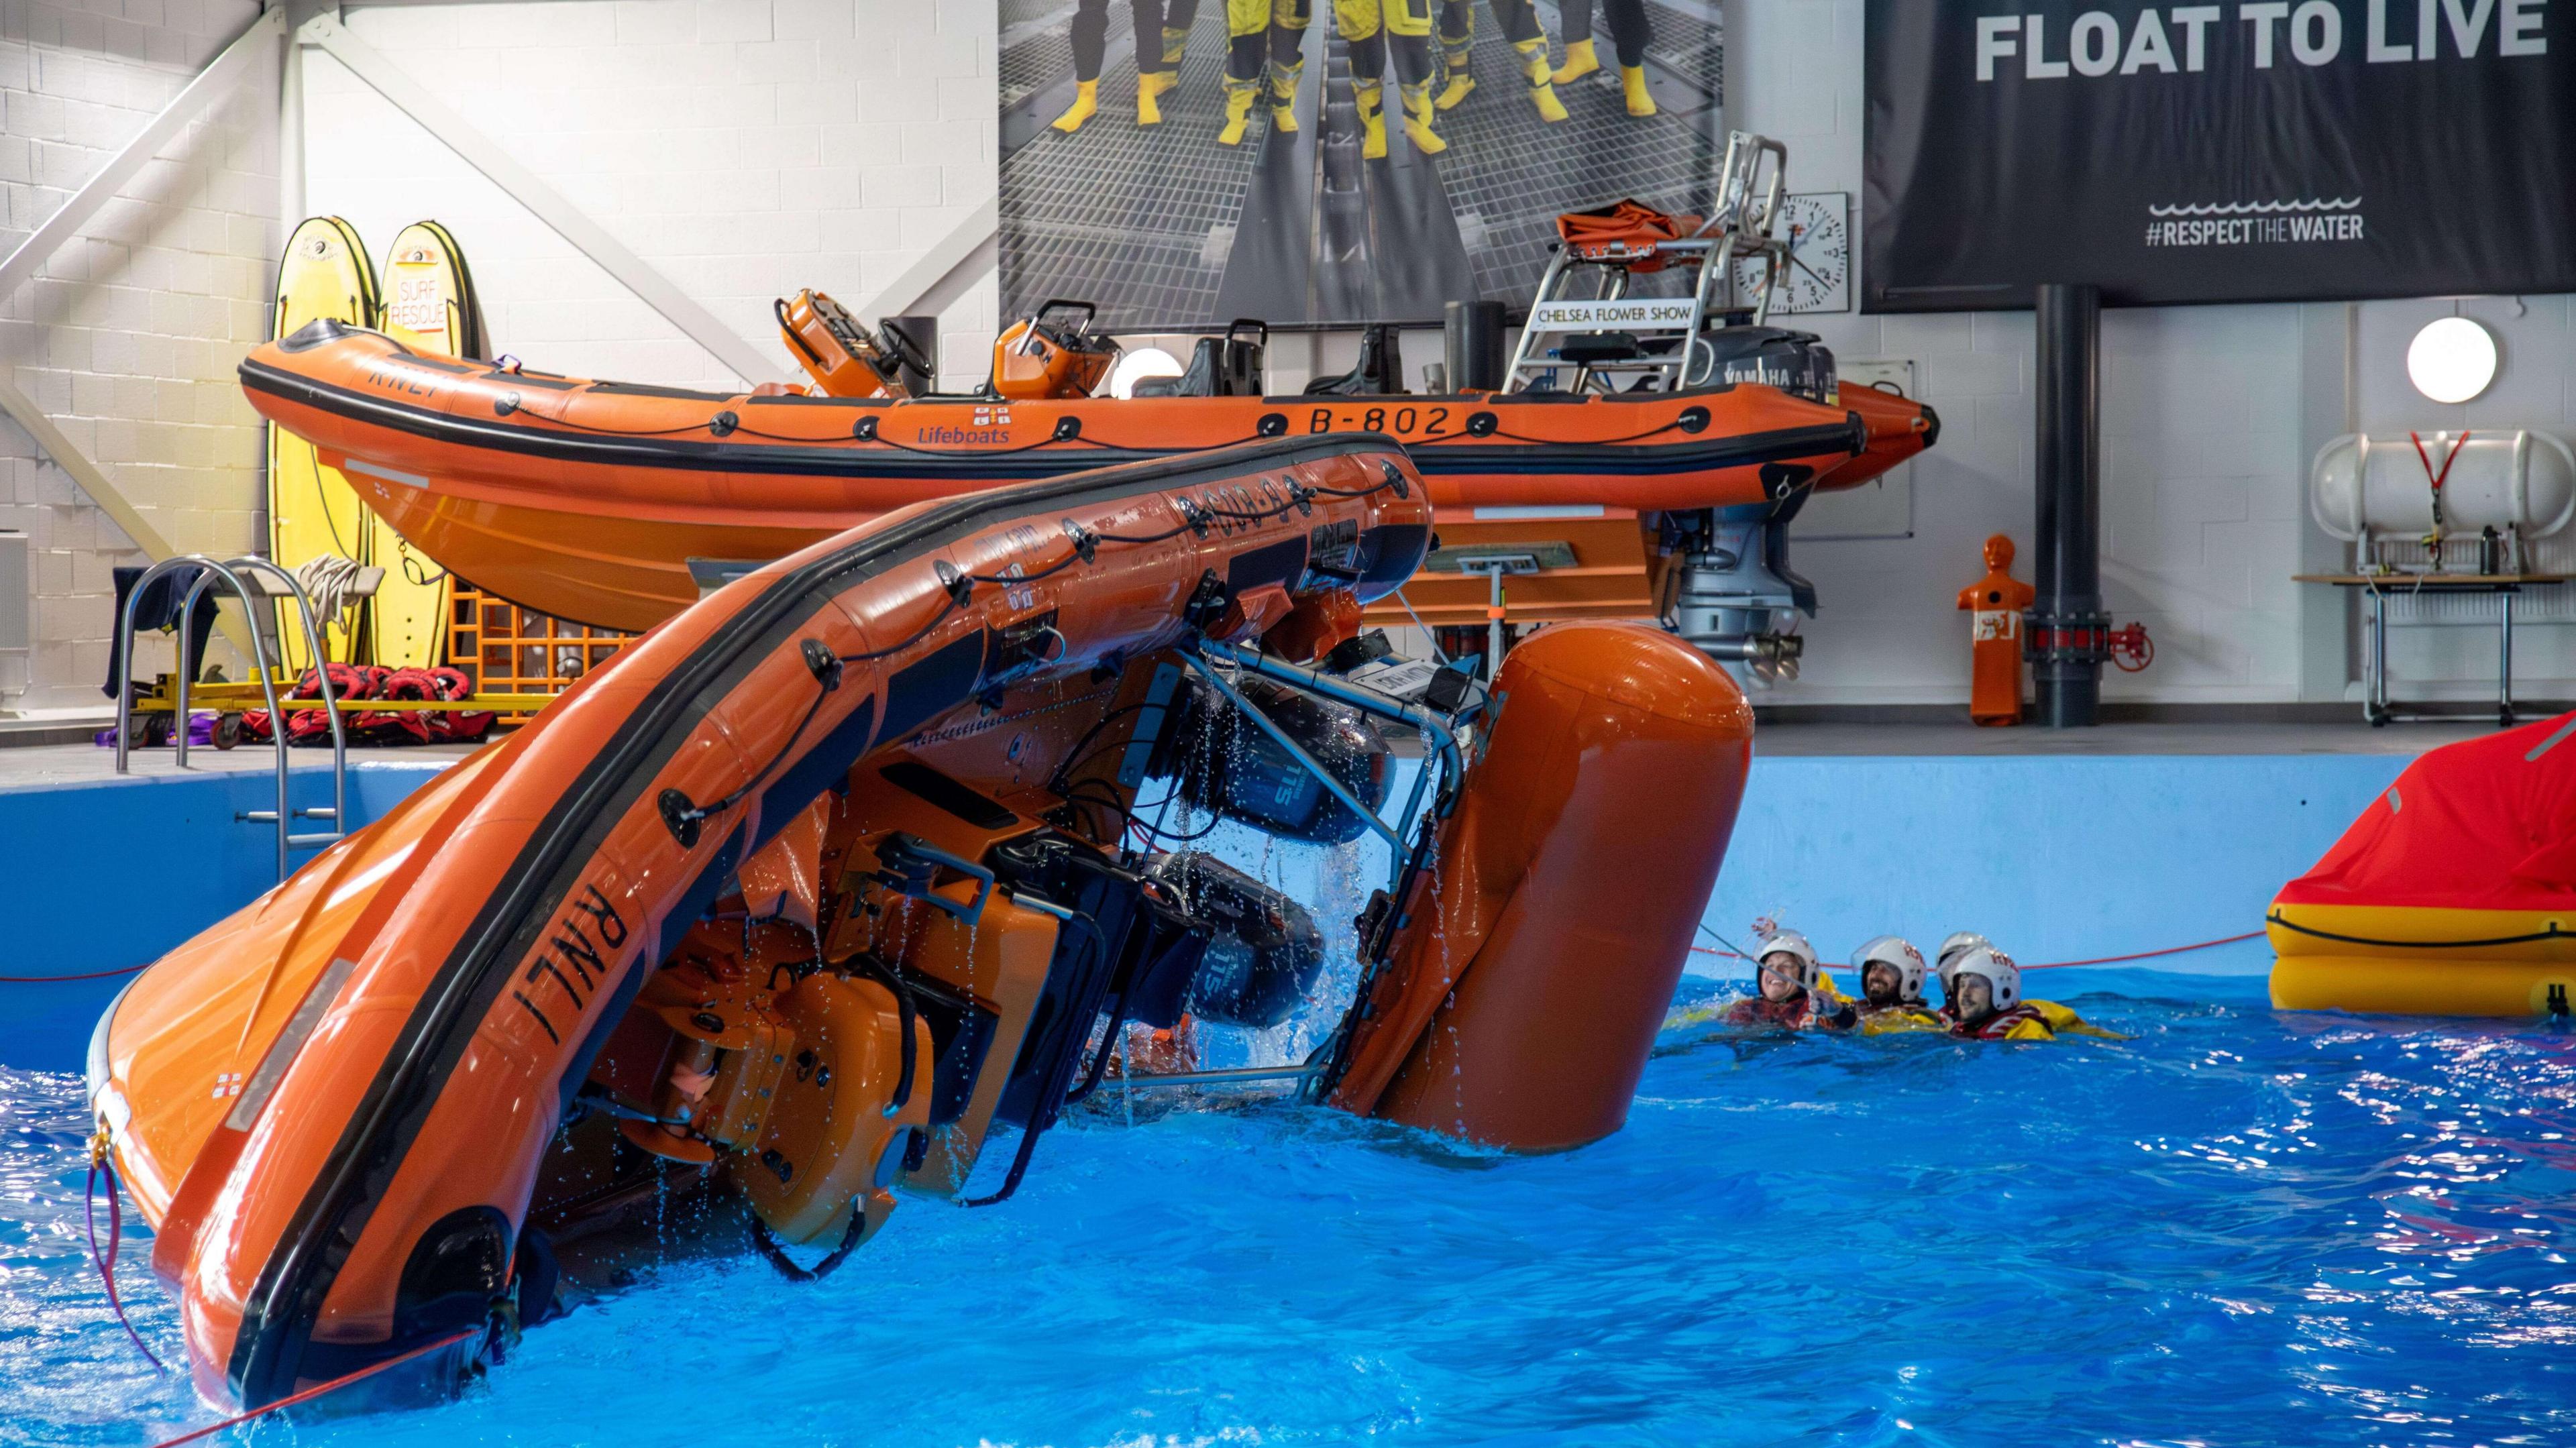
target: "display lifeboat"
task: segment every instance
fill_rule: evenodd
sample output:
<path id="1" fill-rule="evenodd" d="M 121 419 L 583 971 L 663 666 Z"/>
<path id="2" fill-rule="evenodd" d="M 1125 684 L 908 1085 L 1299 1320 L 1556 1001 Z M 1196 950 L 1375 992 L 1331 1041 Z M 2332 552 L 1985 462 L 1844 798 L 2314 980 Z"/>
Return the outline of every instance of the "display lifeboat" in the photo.
<path id="1" fill-rule="evenodd" d="M 1098 1083 L 1125 1023 L 1269 1025 L 1314 1010 L 1324 1044 L 1295 1072 L 1309 1101 L 1514 1150 L 1569 1148 L 1619 1128 L 1720 864 L 1750 757 L 1751 710 L 1720 668 L 1669 634 L 1629 624 L 1566 623 L 1514 651 L 1489 693 L 1461 672 L 1398 660 L 1355 620 L 1421 564 L 1434 515 L 1420 472 L 1383 436 L 1335 433 L 1023 482 L 883 512 L 680 608 L 515 734 L 459 763 L 258 900 L 144 971 L 100 1021 L 89 1060 L 90 1099 L 126 1186 L 156 1231 L 151 1261 L 174 1291 L 198 1386 L 251 1409 L 356 1373 L 379 1402 L 450 1390 L 558 1306 L 555 1250 L 682 1201 L 719 1203 L 792 1279 L 840 1267 L 907 1195 L 980 1207 L 1011 1195 L 1058 1115 Z M 1202 854 L 1168 853 L 1139 793 L 1298 841 L 1386 840 L 1387 884 L 1356 926 L 1357 983 L 1324 993 L 1322 937 L 1304 906 Z M 419 367 L 371 336 L 306 340 L 366 357 L 477 438 L 574 435 L 519 408 L 467 419 L 507 376 Z M 1393 741 L 1419 738 L 1420 768 L 1397 770 Z"/>
<path id="2" fill-rule="evenodd" d="M 1939 425 L 1929 408 L 1887 392 L 1839 385 L 1830 353 L 1811 335 L 1767 327 L 1767 300 L 1739 316 L 1727 304 L 1738 262 L 1788 263 L 1758 197 L 1715 227 L 1630 204 L 1562 219 L 1563 244 L 1534 301 L 1533 320 L 1499 390 L 1407 394 L 1391 328 L 1369 328 L 1359 366 L 1297 395 L 1265 395 L 1261 324 L 1199 339 L 1182 376 L 1151 380 L 1130 397 L 1096 395 L 1120 345 L 1090 328 L 1086 306 L 1052 302 L 1002 335 L 988 387 L 974 396 L 914 395 L 929 364 L 897 328 L 869 331 L 827 297 L 809 292 L 778 305 L 782 336 L 813 384 L 733 393 L 584 380 L 506 365 L 421 356 L 376 333 L 324 322 L 252 352 L 239 374 L 261 414 L 308 440 L 405 537 L 477 587 L 554 616 L 610 628 L 647 629 L 700 597 L 705 587 L 882 513 L 931 497 L 1270 438 L 1386 433 L 1407 447 L 1429 488 L 1444 546 L 1412 601 L 1433 624 L 1483 622 L 1492 568 L 1539 576 L 1514 582 L 1516 618 L 1653 617 L 1744 581 L 1776 593 L 1790 584 L 1714 560 L 1780 554 L 1725 538 L 1727 526 L 1777 529 L 1816 491 L 1855 487 L 1932 445 Z M 1626 300 L 1633 279 L 1671 268 L 1695 277 L 1695 290 L 1675 298 Z"/>

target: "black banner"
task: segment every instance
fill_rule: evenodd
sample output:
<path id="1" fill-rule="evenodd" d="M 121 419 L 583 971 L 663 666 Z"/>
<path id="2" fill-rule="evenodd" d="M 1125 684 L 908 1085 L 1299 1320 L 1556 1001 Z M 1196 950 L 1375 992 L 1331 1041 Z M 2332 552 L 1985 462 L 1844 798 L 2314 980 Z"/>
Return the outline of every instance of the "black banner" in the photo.
<path id="1" fill-rule="evenodd" d="M 2113 305 L 2576 291 L 2576 0 L 2262 0 L 2151 6 L 2031 0 L 1867 0 L 1864 311 L 1891 312 L 2027 307 L 2039 282 L 2098 283 Z"/>

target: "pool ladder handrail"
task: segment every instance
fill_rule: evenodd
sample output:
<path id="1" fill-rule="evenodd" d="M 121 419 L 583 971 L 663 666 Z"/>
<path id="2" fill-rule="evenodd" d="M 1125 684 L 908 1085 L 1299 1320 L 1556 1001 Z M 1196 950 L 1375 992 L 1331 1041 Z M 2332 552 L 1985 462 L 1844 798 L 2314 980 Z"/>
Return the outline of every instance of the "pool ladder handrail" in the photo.
<path id="1" fill-rule="evenodd" d="M 327 666 L 326 636 L 317 625 L 309 595 L 293 575 L 270 559 L 245 554 L 221 561 L 202 553 L 163 559 L 146 570 L 127 593 L 116 640 L 118 680 L 115 773 L 128 775 L 133 693 L 132 657 L 137 609 L 147 584 L 189 565 L 204 570 L 190 588 L 179 611 L 178 664 L 173 700 L 175 766 L 188 768 L 189 690 L 195 667 L 191 631 L 185 626 L 205 589 L 219 581 L 229 586 L 251 616 L 250 641 L 254 667 L 261 681 L 275 748 L 276 809 L 237 812 L 237 821 L 275 825 L 277 876 L 286 879 L 292 849 L 328 846 L 344 837 L 347 819 L 345 733 Z M 289 795 L 291 764 L 286 723 L 255 609 L 257 600 L 279 607 L 292 597 L 308 641 L 315 645 L 319 703 L 331 728 L 333 803 L 330 807 L 292 808 Z M 294 833 L 294 819 L 330 820 L 329 831 Z M 244 575 L 272 577 L 284 591 L 251 587 Z"/>

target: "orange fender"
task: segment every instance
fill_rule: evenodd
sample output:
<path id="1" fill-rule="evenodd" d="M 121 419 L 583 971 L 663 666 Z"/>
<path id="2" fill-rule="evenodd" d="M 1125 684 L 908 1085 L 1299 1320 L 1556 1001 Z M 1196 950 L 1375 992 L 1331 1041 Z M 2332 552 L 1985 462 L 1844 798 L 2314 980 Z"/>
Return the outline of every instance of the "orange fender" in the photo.
<path id="1" fill-rule="evenodd" d="M 1371 989 L 1334 1105 L 1517 1151 L 1563 1149 L 1600 1138 L 1620 1128 L 1724 856 L 1750 763 L 1753 713 L 1727 674 L 1686 642 L 1639 624 L 1573 623 L 1547 628 L 1507 655 L 1495 691 L 1499 715 L 1442 836 L 1435 869 L 1416 878 L 1392 955 Z"/>

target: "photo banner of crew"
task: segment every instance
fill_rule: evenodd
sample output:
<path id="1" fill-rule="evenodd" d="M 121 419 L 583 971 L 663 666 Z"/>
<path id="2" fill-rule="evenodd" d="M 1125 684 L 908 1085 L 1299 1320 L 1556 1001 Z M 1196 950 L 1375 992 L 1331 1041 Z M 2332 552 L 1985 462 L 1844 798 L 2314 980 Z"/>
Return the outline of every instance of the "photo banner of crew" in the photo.
<path id="1" fill-rule="evenodd" d="M 1490 300 L 1526 307 L 1548 261 L 1558 215 L 1634 199 L 1667 212 L 1705 214 L 1724 141 L 1720 0 L 1001 0 L 1000 269 L 1005 316 L 1027 315 L 1052 298 L 1096 304 L 1101 327 L 1118 333 L 1216 331 L 1247 318 L 1272 326 L 1438 325 L 1450 300 Z"/>

